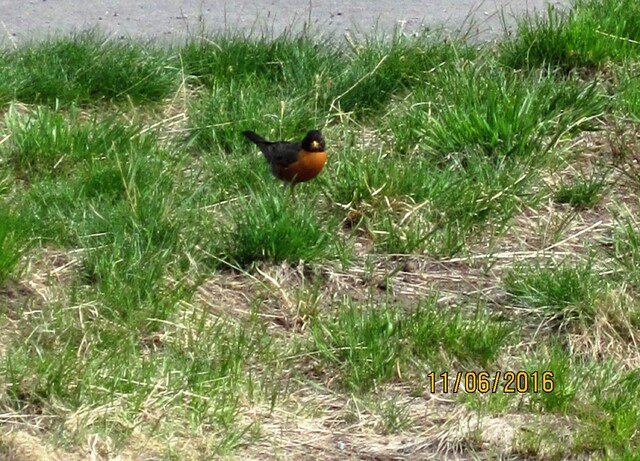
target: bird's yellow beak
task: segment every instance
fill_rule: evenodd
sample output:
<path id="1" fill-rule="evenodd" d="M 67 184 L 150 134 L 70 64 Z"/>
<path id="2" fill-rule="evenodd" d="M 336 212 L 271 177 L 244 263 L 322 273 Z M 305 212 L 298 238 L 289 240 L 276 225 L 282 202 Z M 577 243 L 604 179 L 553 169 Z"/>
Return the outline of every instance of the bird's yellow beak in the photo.
<path id="1" fill-rule="evenodd" d="M 314 150 L 315 149 L 320 147 L 320 143 L 319 142 L 314 140 L 314 141 L 311 142 L 311 146 Z"/>

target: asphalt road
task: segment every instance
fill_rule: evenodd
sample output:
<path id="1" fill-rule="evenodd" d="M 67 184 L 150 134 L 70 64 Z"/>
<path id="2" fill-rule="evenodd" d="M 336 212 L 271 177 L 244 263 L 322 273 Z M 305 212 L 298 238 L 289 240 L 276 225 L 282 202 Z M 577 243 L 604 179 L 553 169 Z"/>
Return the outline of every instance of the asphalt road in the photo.
<path id="1" fill-rule="evenodd" d="M 513 17 L 533 10 L 543 11 L 547 2 L 566 8 L 571 0 L 428 0 L 424 1 L 366 0 L 343 1 L 315 0 L 296 2 L 281 0 L 242 0 L 220 1 L 188 0 L 112 0 L 108 1 L 48 0 L 0 0 L 0 44 L 16 44 L 29 40 L 96 27 L 110 35 L 148 39 L 167 39 L 177 41 L 205 30 L 213 32 L 232 30 L 244 33 L 264 33 L 278 35 L 288 28 L 298 29 L 311 24 L 311 30 L 341 36 L 344 32 L 370 34 L 376 31 L 387 31 L 399 26 L 410 33 L 425 27 L 434 28 L 443 27 L 450 32 L 468 28 L 473 22 L 472 34 L 482 40 L 491 39 L 504 33 L 501 17 L 506 18 L 508 26 L 513 26 Z"/>

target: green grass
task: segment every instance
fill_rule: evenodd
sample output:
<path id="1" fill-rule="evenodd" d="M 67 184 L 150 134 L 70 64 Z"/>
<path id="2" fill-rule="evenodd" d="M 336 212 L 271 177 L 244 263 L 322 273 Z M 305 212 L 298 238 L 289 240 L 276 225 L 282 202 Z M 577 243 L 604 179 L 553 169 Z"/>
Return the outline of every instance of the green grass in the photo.
<path id="1" fill-rule="evenodd" d="M 348 457 L 411 458 L 434 446 L 448 457 L 555 459 L 631 459 L 638 450 L 640 307 L 639 192 L 637 114 L 638 10 L 634 2 L 577 1 L 569 14 L 550 9 L 546 16 L 522 18 L 518 34 L 493 47 L 430 33 L 363 36 L 359 39 L 314 38 L 307 31 L 268 38 L 209 34 L 163 48 L 106 39 L 95 31 L 31 43 L 1 52 L 0 80 L 0 454 L 20 460 L 25 449 L 77 460 L 98 456 L 161 459 Z M 318 178 L 290 189 L 272 176 L 260 152 L 240 134 L 248 128 L 270 139 L 300 140 L 311 127 L 324 130 L 329 160 Z M 484 370 L 491 376 L 509 371 L 531 373 L 553 371 L 553 392 L 453 392 L 456 375 Z M 327 439 L 327 427 L 339 437 Z"/>
<path id="2" fill-rule="evenodd" d="M 343 112 L 350 113 L 355 119 L 361 119 L 384 109 L 394 95 L 417 86 L 421 86 L 433 71 L 443 64 L 455 60 L 473 59 L 476 55 L 475 50 L 461 42 L 446 43 L 436 34 L 423 33 L 416 38 L 408 38 L 396 30 L 389 40 L 365 37 L 362 41 L 350 42 L 349 64 L 337 80 L 333 89 L 334 96 L 326 100 Z"/>
<path id="3" fill-rule="evenodd" d="M 304 93 L 274 91 L 272 83 L 258 80 L 250 85 L 250 92 L 245 84 L 230 80 L 216 86 L 207 97 L 203 97 L 193 107 L 190 122 L 192 126 L 190 141 L 196 147 L 212 153 L 229 154 L 249 150 L 249 145 L 240 133 L 246 129 L 251 129 L 270 139 L 302 138 L 310 125 L 321 129 L 325 124 L 325 119 Z"/>
<path id="4" fill-rule="evenodd" d="M 243 425 L 236 417 L 240 396 L 269 392 L 253 383 L 263 372 L 244 373 L 244 364 L 258 359 L 267 360 L 274 354 L 267 334 L 258 324 L 253 331 L 220 320 L 210 324 L 202 313 L 194 312 L 187 329 L 181 332 L 174 344 L 154 343 L 152 337 L 144 338 L 129 324 L 112 322 L 102 318 L 93 306 L 80 306 L 71 310 L 51 305 L 51 309 L 29 321 L 33 334 L 30 341 L 11 344 L 11 353 L 4 358 L 1 369 L 9 385 L 2 401 L 6 407 L 35 414 L 50 411 L 54 401 L 61 412 L 83 407 L 77 415 L 79 424 L 89 423 L 122 443 L 131 436 L 140 409 L 158 414 L 170 411 L 196 425 L 202 424 L 228 428 Z M 233 436 L 234 432 L 221 432 L 216 431 L 219 442 L 214 452 L 226 452 L 241 442 Z M 126 396 L 122 407 L 109 409 L 110 405 L 118 395 Z M 176 400 L 168 396 L 177 391 L 184 395 Z M 265 370 L 266 376 L 276 370 Z M 74 437 L 73 431 L 66 436 Z"/>
<path id="5" fill-rule="evenodd" d="M 199 82 L 209 88 L 215 87 L 220 80 L 247 81 L 271 82 L 271 87 L 276 88 L 282 85 L 293 88 L 305 88 L 313 86 L 316 82 L 316 78 L 329 69 L 336 70 L 339 64 L 334 60 L 339 57 L 334 43 L 324 40 L 312 40 L 309 36 L 289 33 L 273 38 L 259 38 L 247 39 L 238 34 L 230 33 L 226 35 L 202 36 L 192 40 L 178 49 L 181 62 L 187 75 L 197 78 Z"/>
<path id="6" fill-rule="evenodd" d="M 414 312 L 404 312 L 401 307 L 387 304 L 358 306 L 350 303 L 344 306 L 337 306 L 337 318 L 316 318 L 312 325 L 312 351 L 317 351 L 318 369 L 330 374 L 334 368 L 339 382 L 348 390 L 362 392 L 409 374 L 426 375 L 425 370 L 439 370 L 459 367 L 485 367 L 493 363 L 508 336 L 508 328 L 495 322 L 479 310 L 473 315 L 440 311 L 435 300 L 431 299 L 419 305 Z"/>
<path id="7" fill-rule="evenodd" d="M 588 324 L 594 322 L 599 293 L 602 285 L 601 279 L 589 264 L 573 266 L 567 263 L 563 263 L 556 266 L 546 267 L 537 266 L 531 267 L 517 267 L 512 271 L 506 274 L 504 282 L 507 292 L 523 304 L 530 312 L 539 314 L 550 320 L 558 321 L 562 324 L 567 324 L 584 322 Z"/>
<path id="8" fill-rule="evenodd" d="M 130 42 L 119 42 L 106 38 L 95 30 L 70 36 L 37 43 L 16 49 L 2 51 L 0 69 L 0 93 L 26 104 L 41 103 L 54 107 L 75 104 L 94 105 L 101 102 L 131 100 L 135 102 L 159 102 L 177 89 L 179 71 L 178 62 L 164 51 L 141 46 Z"/>
<path id="9" fill-rule="evenodd" d="M 19 262 L 24 250 L 19 234 L 16 230 L 17 226 L 17 219 L 10 211 L 3 207 L 0 210 L 0 285 L 17 269 Z"/>
<path id="10" fill-rule="evenodd" d="M 324 222 L 297 198 L 289 188 L 283 189 L 281 193 L 276 189 L 261 195 L 256 195 L 249 201 L 241 198 L 237 206 L 229 211 L 230 230 L 221 227 L 219 237 L 224 243 L 223 258 L 236 264 L 243 266 L 255 261 L 267 260 L 278 263 L 284 261 L 294 263 L 298 261 L 312 262 L 326 258 L 336 254 L 337 249 L 331 235 L 337 230 L 337 223 L 332 218 Z M 279 188 L 279 183 L 272 186 Z"/>
<path id="11" fill-rule="evenodd" d="M 576 208 L 593 208 L 600 200 L 606 186 L 606 174 L 601 177 L 593 175 L 581 178 L 577 181 L 560 183 L 557 187 L 554 198 L 557 203 L 566 203 L 571 205 Z"/>
<path id="12" fill-rule="evenodd" d="M 372 151 L 356 149 L 357 164 L 339 164 L 332 193 L 338 203 L 351 203 L 368 215 L 377 215 L 368 226 L 377 237 L 377 243 L 382 252 L 405 253 L 424 251 L 444 255 L 454 255 L 464 250 L 471 236 L 487 228 L 487 223 L 498 229 L 510 221 L 536 172 L 531 169 L 550 160 L 549 153 L 567 138 L 580 131 L 595 129 L 596 118 L 606 111 L 608 100 L 596 83 L 590 85 L 545 74 L 524 77 L 497 66 L 454 61 L 453 65 L 443 66 L 401 101 L 393 104 L 383 120 L 383 144 Z"/>
<path id="13" fill-rule="evenodd" d="M 553 370 L 553 376 L 546 381 L 552 383 L 553 392 L 532 392 L 527 394 L 527 399 L 519 399 L 517 395 L 502 393 L 470 396 L 472 405 L 494 414 L 498 411 L 508 415 L 516 407 L 521 411 L 526 408 L 540 416 L 534 428 L 521 434 L 517 439 L 516 448 L 521 453 L 544 451 L 549 456 L 562 457 L 598 453 L 606 459 L 621 457 L 635 446 L 634 426 L 638 423 L 637 385 L 637 370 L 621 370 L 612 363 L 598 363 L 594 360 L 582 359 L 568 355 L 565 348 L 552 342 L 548 347 L 541 344 L 538 351 L 527 360 L 524 368 L 529 373 Z M 569 420 L 554 420 L 553 415 L 568 415 Z M 572 434 L 569 439 L 564 434 Z"/>
<path id="14" fill-rule="evenodd" d="M 623 112 L 636 121 L 640 119 L 640 85 L 638 77 L 640 72 L 637 66 L 631 65 L 622 69 L 621 68 L 618 84 L 621 90 L 616 99 L 616 104 L 620 107 Z"/>
<path id="15" fill-rule="evenodd" d="M 485 65 L 461 63 L 452 68 L 446 67 L 432 77 L 428 84 L 415 90 L 401 108 L 399 117 L 392 114 L 390 126 L 399 151 L 414 152 L 429 156 L 431 161 L 437 163 L 451 155 L 464 164 L 466 155 L 483 154 L 497 163 L 504 159 L 518 158 L 530 162 L 547 152 L 562 137 L 595 126 L 590 121 L 604 111 L 607 102 L 602 91 L 595 81 L 589 85 L 540 72 L 527 75 L 516 73 L 487 60 Z"/>
<path id="16" fill-rule="evenodd" d="M 501 60 L 511 66 L 518 68 L 534 68 L 552 66 L 565 70 L 601 68 L 611 61 L 618 62 L 637 59 L 640 54 L 638 43 L 640 39 L 640 6 L 632 0 L 576 0 L 569 12 L 562 11 L 552 5 L 548 6 L 547 15 L 526 17 L 520 21 L 515 39 L 504 41 L 501 47 Z"/>
<path id="17" fill-rule="evenodd" d="M 640 272 L 639 268 L 640 258 L 640 224 L 634 216 L 626 215 L 621 215 L 616 218 L 617 226 L 612 241 L 614 259 L 619 266 L 620 274 L 623 278 L 631 281 L 636 284 L 640 283 Z"/>
<path id="18" fill-rule="evenodd" d="M 133 148 L 148 150 L 156 148 L 155 143 L 151 136 L 141 132 L 142 126 L 127 126 L 113 115 L 99 121 L 94 114 L 90 120 L 84 120 L 81 112 L 73 106 L 68 113 L 43 107 L 37 107 L 32 111 L 21 113 L 16 106 L 11 106 L 5 115 L 4 125 L 10 137 L 9 141 L 0 148 L 8 163 L 14 169 L 14 174 L 22 179 L 33 181 L 38 176 L 50 178 L 69 175 L 70 170 L 77 170 L 79 165 L 87 164 L 93 166 L 101 160 L 110 160 L 121 152 Z"/>

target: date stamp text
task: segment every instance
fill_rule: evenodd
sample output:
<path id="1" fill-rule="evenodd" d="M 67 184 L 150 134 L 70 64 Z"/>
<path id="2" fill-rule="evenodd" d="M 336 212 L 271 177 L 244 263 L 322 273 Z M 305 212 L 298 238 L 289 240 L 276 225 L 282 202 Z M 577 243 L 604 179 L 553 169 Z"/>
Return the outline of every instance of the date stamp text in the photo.
<path id="1" fill-rule="evenodd" d="M 554 389 L 554 374 L 550 371 L 535 371 L 531 372 L 521 371 L 496 371 L 492 373 L 485 371 L 476 371 L 460 372 L 453 373 L 443 372 L 439 374 L 432 372 L 427 374 L 429 391 L 433 393 L 439 390 L 443 393 L 457 393 L 461 391 L 469 393 L 495 393 L 499 392 L 508 393 L 551 393 Z"/>

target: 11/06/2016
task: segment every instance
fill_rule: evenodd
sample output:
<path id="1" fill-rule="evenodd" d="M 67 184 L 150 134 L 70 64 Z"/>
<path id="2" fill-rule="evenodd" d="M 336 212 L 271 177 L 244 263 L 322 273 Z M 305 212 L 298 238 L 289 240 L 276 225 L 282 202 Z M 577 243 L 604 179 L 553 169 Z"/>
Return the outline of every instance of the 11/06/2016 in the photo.
<path id="1" fill-rule="evenodd" d="M 554 392 L 554 374 L 550 371 L 535 371 L 531 372 L 521 371 L 516 372 L 512 371 L 495 371 L 492 376 L 488 371 L 464 372 L 459 371 L 454 373 L 444 372 L 437 375 L 434 371 L 427 374 L 430 392 L 435 394 L 437 384 L 442 384 L 442 393 L 457 393 L 462 390 L 468 393 L 478 392 L 483 393 L 496 393 L 500 390 L 505 393 L 526 393 L 530 392 L 537 393 L 541 392 L 546 393 Z M 449 383 L 450 379 L 455 379 L 452 387 Z"/>

